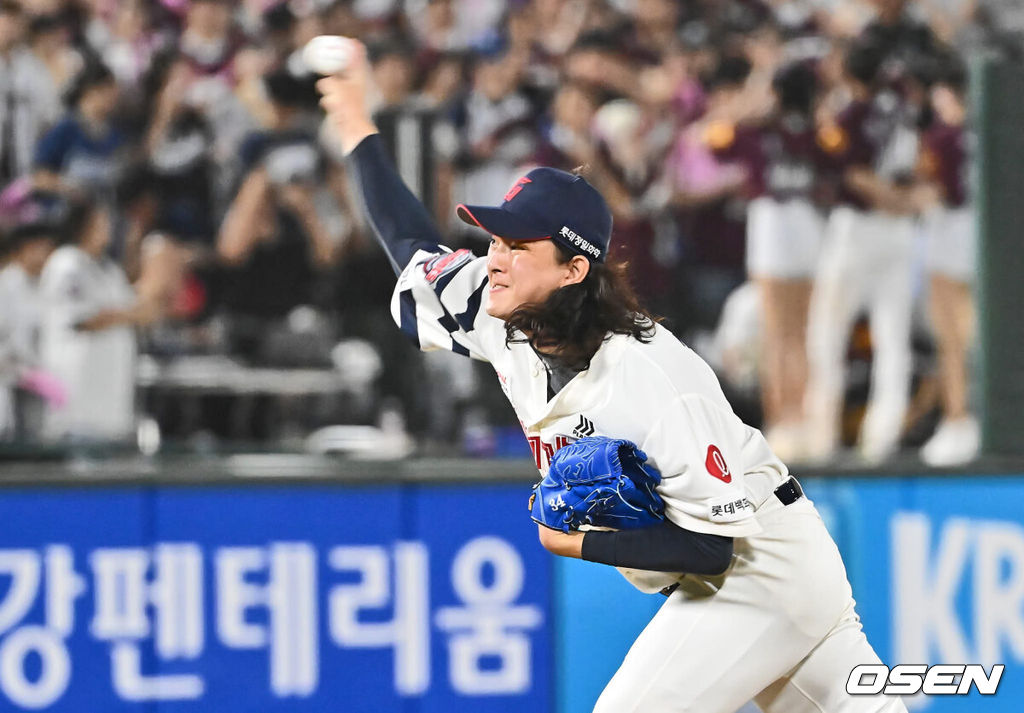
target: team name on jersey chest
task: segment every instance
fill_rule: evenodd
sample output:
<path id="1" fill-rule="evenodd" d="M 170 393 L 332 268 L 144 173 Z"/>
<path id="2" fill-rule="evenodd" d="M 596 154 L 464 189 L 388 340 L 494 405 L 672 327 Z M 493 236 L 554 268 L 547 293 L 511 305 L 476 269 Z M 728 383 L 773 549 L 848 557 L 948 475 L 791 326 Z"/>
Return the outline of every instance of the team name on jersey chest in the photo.
<path id="1" fill-rule="evenodd" d="M 536 466 L 541 473 L 547 472 L 551 459 L 557 450 L 581 438 L 595 435 L 596 429 L 593 422 L 580 414 L 576 419 L 576 424 L 572 429 L 571 435 L 558 434 L 545 440 L 540 433 L 530 431 L 523 426 Z M 562 419 L 561 422 L 571 422 L 570 419 Z"/>

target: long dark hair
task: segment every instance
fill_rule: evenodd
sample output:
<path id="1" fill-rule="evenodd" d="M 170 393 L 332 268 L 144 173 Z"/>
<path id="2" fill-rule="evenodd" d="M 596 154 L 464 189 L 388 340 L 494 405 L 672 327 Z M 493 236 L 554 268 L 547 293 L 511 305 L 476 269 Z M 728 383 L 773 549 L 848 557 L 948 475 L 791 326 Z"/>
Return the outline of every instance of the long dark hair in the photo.
<path id="1" fill-rule="evenodd" d="M 556 289 L 543 303 L 530 303 L 519 306 L 506 320 L 506 343 L 528 343 L 535 349 L 549 354 L 573 369 L 583 370 L 589 367 L 590 361 L 603 342 L 614 334 L 625 334 L 645 343 L 653 338 L 656 324 L 659 320 L 642 307 L 628 280 L 625 262 L 592 263 L 584 281 Z M 576 254 L 555 242 L 557 260 L 561 265 L 569 262 Z"/>

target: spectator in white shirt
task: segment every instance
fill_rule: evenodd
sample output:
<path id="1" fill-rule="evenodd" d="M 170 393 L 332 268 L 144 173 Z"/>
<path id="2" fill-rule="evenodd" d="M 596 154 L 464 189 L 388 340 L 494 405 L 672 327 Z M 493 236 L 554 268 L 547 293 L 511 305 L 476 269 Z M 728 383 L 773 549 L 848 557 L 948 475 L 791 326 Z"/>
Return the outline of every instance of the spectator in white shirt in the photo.
<path id="1" fill-rule="evenodd" d="M 32 393 L 56 405 L 62 401 L 62 386 L 40 369 L 39 340 L 39 327 L 42 309 L 38 286 L 39 275 L 55 244 L 55 230 L 44 223 L 28 223 L 14 227 L 0 243 L 0 303 L 0 383 L 0 440 L 22 440 L 34 436 L 27 407 Z"/>
<path id="2" fill-rule="evenodd" d="M 63 408 L 48 409 L 44 425 L 46 436 L 52 439 L 116 440 L 130 436 L 134 426 L 134 379 L 136 348 L 134 327 L 152 323 L 159 315 L 159 305 L 155 300 L 138 298 L 121 267 L 105 254 L 111 239 L 111 223 L 108 212 L 101 205 L 75 206 L 69 221 L 70 242 L 54 251 L 44 267 L 40 281 L 44 302 L 41 345 L 43 365 L 67 386 L 67 402 Z"/>
<path id="3" fill-rule="evenodd" d="M 57 121 L 62 110 L 59 97 L 51 85 L 46 67 L 25 43 L 26 27 L 24 13 L 19 3 L 8 0 L 0 0 L 0 188 L 30 171 L 35 147 L 40 135 Z"/>

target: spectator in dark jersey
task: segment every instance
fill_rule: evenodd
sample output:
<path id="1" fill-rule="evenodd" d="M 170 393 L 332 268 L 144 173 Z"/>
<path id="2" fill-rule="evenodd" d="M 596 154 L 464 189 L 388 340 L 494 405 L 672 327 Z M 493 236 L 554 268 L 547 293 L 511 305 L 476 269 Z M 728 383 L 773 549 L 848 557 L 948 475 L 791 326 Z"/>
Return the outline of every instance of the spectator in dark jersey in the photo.
<path id="1" fill-rule="evenodd" d="M 126 144 L 126 138 L 116 123 L 119 90 L 112 72 L 102 64 L 90 64 L 83 69 L 73 82 L 67 96 L 69 111 L 65 117 L 41 138 L 36 148 L 33 181 L 37 189 L 68 194 L 91 193 L 112 202 L 115 189 L 124 167 L 124 157 L 122 151 Z"/>
<path id="2" fill-rule="evenodd" d="M 908 12 L 909 0 L 873 0 L 877 10 L 875 18 L 865 26 L 859 40 L 878 48 L 884 57 L 881 69 L 882 79 L 891 84 L 910 79 L 914 69 L 921 61 L 938 55 L 942 50 L 941 43 L 929 25 Z"/>
<path id="3" fill-rule="evenodd" d="M 934 122 L 923 133 L 919 169 L 922 179 L 930 190 L 931 204 L 925 214 L 924 225 L 928 240 L 929 300 L 931 322 L 937 341 L 943 418 L 936 432 L 921 450 L 921 458 L 931 466 L 953 466 L 968 462 L 976 456 L 980 445 L 979 426 L 969 410 L 967 356 L 974 329 L 974 310 L 972 287 L 975 275 L 976 249 L 974 214 L 967 188 L 968 158 L 964 125 L 966 113 L 964 100 L 965 74 L 962 63 L 950 56 L 939 78 L 929 91 Z"/>
<path id="4" fill-rule="evenodd" d="M 914 221 L 910 187 L 906 180 L 916 160 L 917 140 L 912 127 L 907 126 L 897 97 L 881 87 L 881 68 L 886 56 L 884 49 L 869 43 L 852 46 L 845 59 L 846 80 L 853 99 L 832 122 L 822 127 L 818 137 L 827 154 L 826 170 L 836 183 L 837 201 L 828 219 L 826 242 L 818 269 L 809 314 L 808 446 L 811 459 L 828 459 L 838 446 L 839 414 L 843 402 L 846 348 L 854 321 L 864 309 L 868 313 L 873 354 L 870 396 L 858 443 L 861 456 L 868 462 L 880 462 L 898 448 L 908 401 L 911 364 L 910 339 Z"/>
<path id="5" fill-rule="evenodd" d="M 214 233 L 214 163 L 212 154 L 213 132 L 204 114 L 185 99 L 192 73 L 187 64 L 174 53 L 161 56 L 145 79 L 147 114 L 150 118 L 141 143 L 142 155 L 123 182 L 117 195 L 126 219 L 124 265 L 131 277 L 147 272 L 181 273 L 181 264 L 206 261 L 211 256 Z M 144 241 L 158 233 L 161 237 L 151 241 L 160 244 L 159 249 L 143 247 Z M 152 259 L 158 255 L 166 256 L 167 262 L 161 265 L 153 264 Z M 142 265 L 144 257 L 150 264 Z"/>
<path id="6" fill-rule="evenodd" d="M 250 134 L 243 143 L 242 158 L 246 171 L 242 184 L 224 220 L 217 238 L 216 251 L 226 266 L 221 299 L 232 319 L 234 346 L 239 351 L 249 353 L 260 349 L 268 333 L 266 321 L 281 320 L 295 307 L 318 301 L 314 289 L 323 270 L 334 264 L 334 245 L 314 206 L 313 191 L 319 168 L 319 152 L 313 136 L 302 128 L 297 107 L 302 106 L 303 86 L 283 71 L 266 77 L 267 90 L 273 106 L 272 127 Z"/>
<path id="7" fill-rule="evenodd" d="M 143 182 L 139 189 L 149 204 L 148 228 L 155 228 L 169 233 L 182 243 L 204 246 L 212 246 L 214 230 L 214 200 L 213 129 L 203 112 L 186 100 L 191 73 L 186 62 L 176 57 L 161 62 L 151 75 L 151 116 L 144 143 L 146 154 Z"/>

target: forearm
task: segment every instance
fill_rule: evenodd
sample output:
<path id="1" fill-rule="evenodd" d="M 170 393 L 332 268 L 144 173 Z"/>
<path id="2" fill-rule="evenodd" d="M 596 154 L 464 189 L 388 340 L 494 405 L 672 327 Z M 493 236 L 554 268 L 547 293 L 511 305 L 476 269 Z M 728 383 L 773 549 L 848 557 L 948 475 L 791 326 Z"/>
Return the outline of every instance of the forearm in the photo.
<path id="1" fill-rule="evenodd" d="M 241 264 L 248 256 L 258 236 L 258 220 L 261 203 L 267 199 L 267 182 L 261 171 L 251 173 L 243 184 L 223 221 L 217 240 L 217 252 L 223 260 L 230 264 Z"/>
<path id="2" fill-rule="evenodd" d="M 868 169 L 862 168 L 853 168 L 848 170 L 844 178 L 847 186 L 875 209 L 897 214 L 906 214 L 914 212 L 906 190 L 878 176 Z"/>
<path id="3" fill-rule="evenodd" d="M 337 73 L 319 80 L 316 85 L 322 96 L 321 103 L 336 136 L 356 185 L 366 221 L 385 250 L 396 274 L 401 272 L 418 249 L 438 251 L 441 238 L 430 218 L 428 211 L 404 184 L 392 165 L 372 119 L 369 100 L 370 71 L 364 44 L 349 38 L 348 45 L 352 53 L 347 65 Z"/>
<path id="4" fill-rule="evenodd" d="M 580 542 L 580 556 L 586 560 L 616 566 L 655 571 L 716 575 L 724 572 L 729 566 L 733 550 L 732 538 L 689 531 L 667 521 L 660 525 L 641 529 L 612 532 L 592 531 L 585 533 Z"/>
<path id="5" fill-rule="evenodd" d="M 366 220 L 389 257 L 396 274 L 400 273 L 418 250 L 438 251 L 441 238 L 427 210 L 405 185 L 391 164 L 379 135 L 374 134 L 364 138 L 348 155 L 346 161 L 357 186 Z"/>
<path id="6" fill-rule="evenodd" d="M 88 332 L 100 331 L 123 326 L 135 326 L 148 322 L 147 312 L 140 306 L 135 308 L 121 309 L 109 309 L 103 310 L 84 320 L 78 322 L 74 325 L 76 330 Z"/>
<path id="7" fill-rule="evenodd" d="M 334 263 L 336 251 L 334 242 L 315 211 L 311 211 L 300 216 L 301 221 L 310 238 L 313 257 L 318 267 L 328 267 Z"/>
<path id="8" fill-rule="evenodd" d="M 144 141 L 144 145 L 147 155 L 152 156 L 166 136 L 169 127 L 174 116 L 173 108 L 166 103 L 160 103 L 146 132 Z"/>
<path id="9" fill-rule="evenodd" d="M 538 523 L 538 536 L 541 543 L 549 552 L 556 555 L 578 559 L 582 558 L 582 545 L 584 533 L 575 531 L 567 533 L 547 527 Z"/>
<path id="10" fill-rule="evenodd" d="M 32 175 L 32 179 L 33 187 L 37 190 L 56 193 L 61 191 L 63 187 L 63 183 L 60 174 L 49 169 L 43 168 L 37 168 Z"/>

